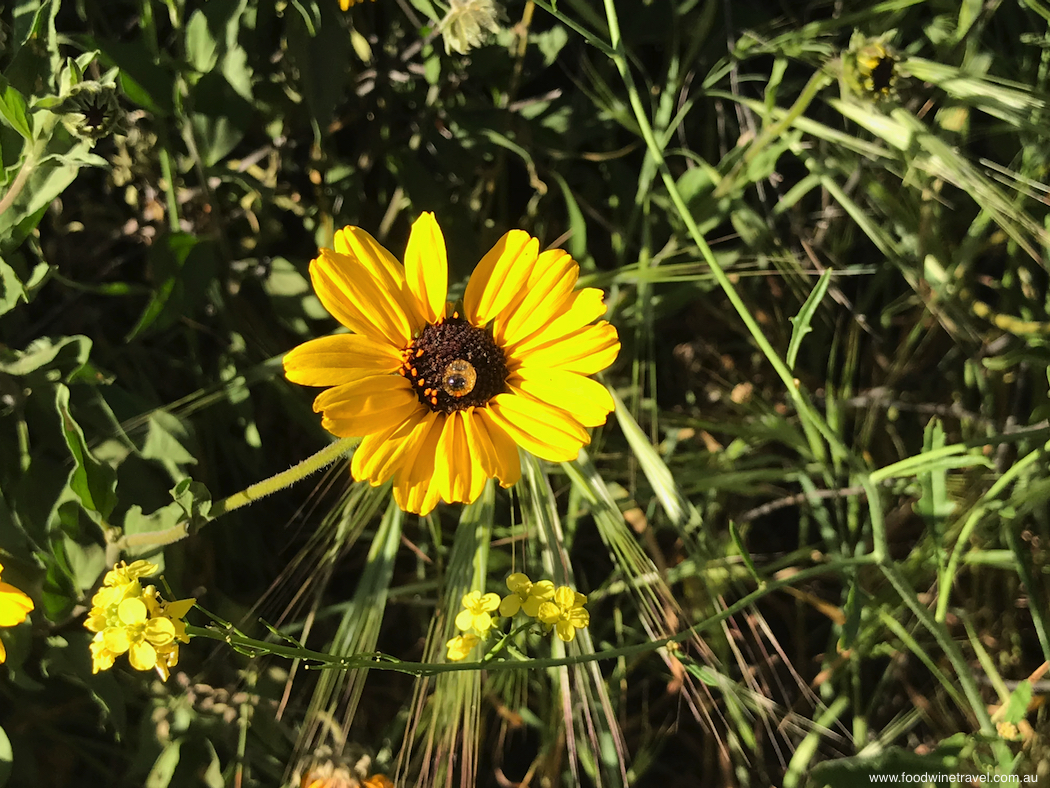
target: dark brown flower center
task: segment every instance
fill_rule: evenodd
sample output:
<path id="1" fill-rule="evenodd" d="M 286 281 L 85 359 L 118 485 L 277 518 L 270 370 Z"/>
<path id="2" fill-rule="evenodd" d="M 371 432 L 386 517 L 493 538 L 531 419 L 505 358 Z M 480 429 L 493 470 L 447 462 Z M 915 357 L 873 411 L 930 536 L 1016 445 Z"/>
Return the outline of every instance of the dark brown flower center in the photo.
<path id="1" fill-rule="evenodd" d="M 504 353 L 485 329 L 477 328 L 456 313 L 436 324 L 428 324 L 403 353 L 403 363 L 399 373 L 410 380 L 420 401 L 434 411 L 449 413 L 475 406 L 485 405 L 490 399 L 505 390 L 507 373 Z"/>
<path id="2" fill-rule="evenodd" d="M 877 63 L 872 69 L 870 75 L 874 91 L 882 93 L 888 92 L 894 83 L 895 69 L 895 60 L 891 56 L 887 55 L 880 58 Z"/>

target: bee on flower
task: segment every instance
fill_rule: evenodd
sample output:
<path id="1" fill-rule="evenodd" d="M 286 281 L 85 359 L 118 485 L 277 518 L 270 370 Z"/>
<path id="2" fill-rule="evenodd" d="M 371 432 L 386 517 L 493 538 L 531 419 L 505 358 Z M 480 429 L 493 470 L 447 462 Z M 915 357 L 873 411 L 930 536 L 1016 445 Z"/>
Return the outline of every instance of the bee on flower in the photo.
<path id="1" fill-rule="evenodd" d="M 313 409 L 322 414 L 322 426 L 338 437 L 362 437 L 351 463 L 352 476 L 376 486 L 392 479 L 395 499 L 403 510 L 426 515 L 441 501 L 472 503 L 492 477 L 508 488 L 521 478 L 518 446 L 552 463 L 573 460 L 590 440 L 587 428 L 604 424 L 615 403 L 605 387 L 590 377 L 613 363 L 621 346 L 615 328 L 606 321 L 593 322 L 606 312 L 601 289 L 575 290 L 580 268 L 566 252 L 557 248 L 540 253 L 538 240 L 519 230 L 508 231 L 482 259 L 468 282 L 461 304 L 447 304 L 448 268 L 445 240 L 432 213 L 424 213 L 413 223 L 403 266 L 366 231 L 352 226 L 335 233 L 335 249 L 323 249 L 309 267 L 314 289 L 325 308 L 353 333 L 316 338 L 293 349 L 283 358 L 286 378 L 302 385 L 329 387 L 315 398 Z"/>

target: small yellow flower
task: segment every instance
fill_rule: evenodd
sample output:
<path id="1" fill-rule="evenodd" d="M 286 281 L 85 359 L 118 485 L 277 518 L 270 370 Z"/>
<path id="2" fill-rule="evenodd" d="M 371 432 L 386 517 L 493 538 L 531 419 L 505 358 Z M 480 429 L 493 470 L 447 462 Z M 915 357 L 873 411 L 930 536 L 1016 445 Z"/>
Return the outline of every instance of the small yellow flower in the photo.
<path id="1" fill-rule="evenodd" d="M 467 633 L 453 638 L 447 642 L 447 659 L 451 661 L 462 661 L 468 656 L 470 651 L 482 640 L 479 637 L 471 633 Z"/>
<path id="2" fill-rule="evenodd" d="M 147 577 L 155 574 L 160 570 L 157 565 L 145 560 L 137 560 L 129 565 L 124 562 L 119 563 L 105 575 L 103 582 L 105 587 L 115 587 L 129 583 L 142 577 Z"/>
<path id="3" fill-rule="evenodd" d="M 359 3 L 363 3 L 364 0 L 339 0 L 339 4 L 342 11 L 348 11 L 350 8 Z"/>
<path id="4" fill-rule="evenodd" d="M 104 584 L 94 596 L 85 627 L 96 634 L 90 645 L 94 673 L 111 668 L 117 656 L 126 653 L 132 667 L 141 671 L 155 668 L 163 679 L 167 680 L 170 668 L 178 663 L 178 644 L 189 640 L 183 619 L 194 603 L 194 598 L 165 603 L 153 585 L 142 588 L 138 578 L 158 571 L 158 566 L 145 561 L 137 561 L 130 565 L 119 564 L 105 576 Z"/>
<path id="5" fill-rule="evenodd" d="M 23 622 L 34 608 L 34 604 L 31 598 L 19 589 L 5 582 L 0 581 L 0 627 L 11 627 Z M 6 649 L 0 640 L 0 664 L 6 660 Z M 4 566 L 0 565 L 0 574 Z"/>
<path id="6" fill-rule="evenodd" d="M 506 585 L 512 593 L 504 597 L 499 607 L 500 616 L 511 617 L 522 611 L 529 617 L 535 618 L 542 603 L 554 596 L 554 586 L 551 581 L 545 580 L 534 583 L 524 573 L 513 573 L 506 580 Z"/>
<path id="7" fill-rule="evenodd" d="M 464 609 L 456 616 L 455 623 L 458 629 L 465 631 L 472 629 L 480 635 L 485 635 L 494 623 L 490 613 L 498 608 L 500 604 L 500 598 L 495 592 L 482 595 L 480 591 L 471 591 L 463 596 L 462 603 Z"/>
<path id="8" fill-rule="evenodd" d="M 553 596 L 553 601 L 545 601 L 540 606 L 538 614 L 539 620 L 546 624 L 554 626 L 557 636 L 565 642 L 571 642 L 575 637 L 577 628 L 582 628 L 589 625 L 589 612 L 582 607 L 587 601 L 586 596 L 565 585 L 556 589 Z"/>
<path id="9" fill-rule="evenodd" d="M 1009 722 L 997 722 L 997 732 L 1001 738 L 1011 741 L 1019 740 L 1021 737 L 1017 726 Z"/>

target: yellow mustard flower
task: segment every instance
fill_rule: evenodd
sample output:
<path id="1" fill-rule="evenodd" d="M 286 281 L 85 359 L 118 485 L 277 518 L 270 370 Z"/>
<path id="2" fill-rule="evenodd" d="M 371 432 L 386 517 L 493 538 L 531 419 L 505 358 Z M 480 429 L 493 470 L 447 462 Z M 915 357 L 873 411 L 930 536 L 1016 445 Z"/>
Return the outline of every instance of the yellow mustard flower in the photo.
<path id="1" fill-rule="evenodd" d="M 462 601 L 463 608 L 456 617 L 455 622 L 458 629 L 466 631 L 472 628 L 480 635 L 486 634 L 493 624 L 493 619 L 490 614 L 499 607 L 500 601 L 498 594 L 490 593 L 482 595 L 480 591 L 471 591 L 463 596 Z"/>
<path id="2" fill-rule="evenodd" d="M 554 596 L 554 584 L 548 580 L 538 581 L 534 583 L 524 573 L 512 573 L 506 580 L 506 584 L 511 593 L 502 600 L 499 607 L 500 616 L 511 617 L 522 611 L 528 616 L 533 618 L 537 617 L 541 603 Z"/>
<path id="3" fill-rule="evenodd" d="M 179 642 L 189 642 L 184 618 L 194 603 L 194 598 L 165 603 L 154 586 L 142 587 L 138 578 L 158 572 L 158 567 L 150 562 L 138 561 L 131 565 L 119 564 L 104 577 L 104 584 L 94 596 L 85 627 L 96 634 L 90 645 L 94 673 L 111 668 L 117 657 L 126 653 L 132 667 L 141 671 L 155 668 L 164 680 L 168 678 L 170 668 L 178 664 Z"/>
<path id="4" fill-rule="evenodd" d="M 363 0 L 339 0 L 339 4 L 342 11 L 347 11 L 356 4 L 365 2 Z"/>
<path id="5" fill-rule="evenodd" d="M 128 564 L 120 562 L 107 572 L 103 581 L 104 587 L 118 587 L 143 577 L 148 577 L 158 572 L 158 566 L 146 560 L 141 559 Z"/>
<path id="6" fill-rule="evenodd" d="M 538 619 L 546 624 L 554 626 L 557 636 L 565 642 L 571 642 L 576 636 L 575 629 L 589 626 L 589 612 L 582 607 L 587 601 L 586 596 L 565 585 L 556 589 L 552 601 L 545 601 L 540 605 Z"/>
<path id="7" fill-rule="evenodd" d="M 35 606 L 31 598 L 13 585 L 0 581 L 0 627 L 11 627 L 22 623 Z M 0 663 L 6 662 L 6 649 L 2 641 L 0 641 Z M 0 575 L 2 575 L 3 567 L 0 563 Z"/>
<path id="8" fill-rule="evenodd" d="M 446 643 L 447 650 L 447 659 L 451 661 L 462 661 L 468 656 L 470 652 L 481 640 L 478 636 L 471 633 L 468 633 L 454 637 Z"/>
<path id="9" fill-rule="evenodd" d="M 539 251 L 539 241 L 520 230 L 508 231 L 482 259 L 467 284 L 461 306 L 446 304 L 448 269 L 445 241 L 433 213 L 423 213 L 412 226 L 403 266 L 363 229 L 348 226 L 335 234 L 335 249 L 323 249 L 309 267 L 314 289 L 325 308 L 353 333 L 313 339 L 293 349 L 283 359 L 286 378 L 299 384 L 330 387 L 314 399 L 326 430 L 340 437 L 363 437 L 350 466 L 354 478 L 378 485 L 393 478 L 395 500 L 405 510 L 421 514 L 432 512 L 438 501 L 470 503 L 477 499 L 489 477 L 509 488 L 521 478 L 518 445 L 540 458 L 555 462 L 572 460 L 590 439 L 586 428 L 603 424 L 614 405 L 610 393 L 590 376 L 610 366 L 621 348 L 615 328 L 607 322 L 591 323 L 607 311 L 600 289 L 574 291 L 580 268 L 564 250 Z"/>
<path id="10" fill-rule="evenodd" d="M 493 0 L 450 0 L 450 10 L 438 25 L 444 40 L 446 53 L 456 52 L 460 54 L 465 54 L 483 44 L 488 35 L 499 31 L 499 9 Z"/>

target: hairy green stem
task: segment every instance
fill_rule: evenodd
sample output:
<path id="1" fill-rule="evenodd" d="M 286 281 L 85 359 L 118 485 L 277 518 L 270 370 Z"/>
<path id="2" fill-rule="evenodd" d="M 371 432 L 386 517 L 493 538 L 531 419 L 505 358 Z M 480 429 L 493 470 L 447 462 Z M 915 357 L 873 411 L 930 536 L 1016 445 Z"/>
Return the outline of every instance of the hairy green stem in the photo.
<path id="1" fill-rule="evenodd" d="M 289 469 L 257 483 L 212 505 L 209 514 L 209 518 L 216 518 L 247 505 L 299 481 L 344 456 L 356 446 L 361 438 L 343 438 L 333 443 Z"/>
<path id="2" fill-rule="evenodd" d="M 346 454 L 359 442 L 360 438 L 344 438 L 333 443 L 287 470 L 250 486 L 244 490 L 212 504 L 207 516 L 208 522 L 249 504 L 301 480 L 335 461 Z M 170 528 L 143 533 L 124 535 L 113 543 L 112 549 L 118 553 L 131 549 L 138 549 L 166 546 L 189 536 L 191 524 L 186 520 Z"/>

